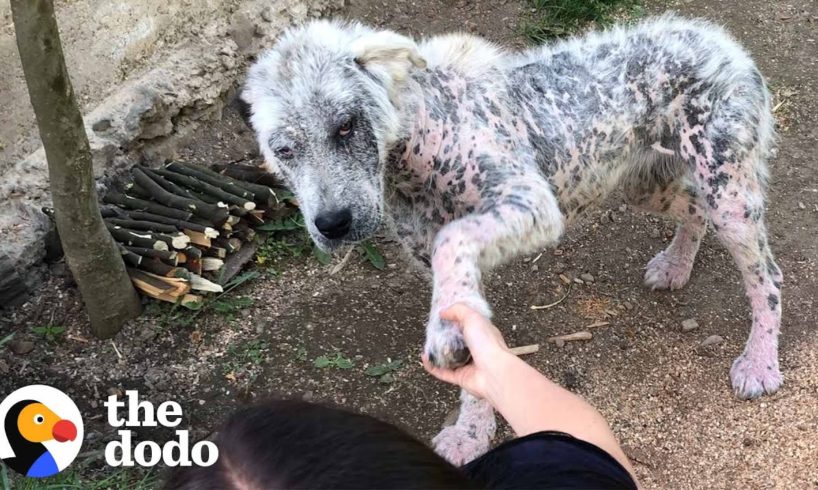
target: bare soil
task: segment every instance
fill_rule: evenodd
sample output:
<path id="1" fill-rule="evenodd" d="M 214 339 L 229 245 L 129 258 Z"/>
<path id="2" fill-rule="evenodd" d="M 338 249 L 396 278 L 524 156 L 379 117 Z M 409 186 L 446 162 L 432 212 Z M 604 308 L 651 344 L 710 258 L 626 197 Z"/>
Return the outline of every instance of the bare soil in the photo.
<path id="1" fill-rule="evenodd" d="M 810 0 L 745 0 L 664 2 L 656 0 L 646 6 L 650 14 L 668 9 L 721 22 L 751 50 L 776 92 L 781 133 L 779 156 L 771 163 L 773 177 L 767 217 L 772 245 L 785 276 L 780 360 L 786 383 L 778 394 L 749 402 L 734 398 L 727 375 L 731 364 L 743 347 L 751 320 L 740 277 L 727 252 L 711 235 L 705 240 L 689 285 L 677 292 L 651 292 L 642 286 L 643 265 L 672 239 L 674 224 L 633 211 L 616 199 L 588 215 L 570 231 L 559 248 L 513 261 L 490 275 L 486 292 L 510 345 L 541 344 L 541 351 L 525 358 L 541 371 L 584 396 L 606 415 L 634 461 L 639 477 L 646 488 L 814 488 L 818 486 L 818 241 L 818 162 L 814 152 L 818 135 L 818 4 Z M 102 417 L 101 400 L 110 393 L 136 388 L 151 401 L 179 400 L 194 436 L 205 436 L 234 408 L 275 394 L 333 402 L 395 422 L 426 441 L 432 437 L 457 403 L 457 390 L 432 380 L 417 363 L 430 295 L 429 285 L 403 261 L 395 244 L 382 240 L 378 243 L 389 264 L 382 272 L 356 257 L 336 276 L 309 257 L 287 259 L 260 267 L 263 276 L 230 294 L 253 298 L 252 304 L 229 316 L 208 311 L 190 322 L 166 320 L 169 309 L 154 307 L 112 341 L 91 340 L 78 298 L 62 263 L 54 265 L 56 275 L 35 300 L 0 320 L 0 333 L 17 330 L 15 341 L 33 340 L 34 350 L 26 354 L 0 350 L 0 395 L 26 383 L 43 382 L 62 388 L 72 396 L 86 416 L 88 457 L 93 457 L 114 434 Z M 528 6 L 519 0 L 484 1 L 408 0 L 389 2 L 352 0 L 345 16 L 419 35 L 467 28 L 509 46 L 525 45 L 517 27 Z M 231 109 L 222 120 L 207 127 L 179 157 L 205 163 L 256 157 L 252 137 Z M 593 340 L 558 347 L 545 341 L 550 336 L 575 332 L 601 320 L 610 324 L 593 328 Z M 365 367 L 389 360 L 404 359 L 390 384 L 364 374 Z M 574 284 L 565 300 L 553 308 L 535 312 L 529 306 L 553 303 L 566 293 L 559 274 L 572 278 L 591 273 L 594 282 Z M 352 369 L 314 367 L 314 358 L 338 353 L 354 362 Z M 57 341 L 47 341 L 31 333 L 31 327 L 48 324 L 63 325 L 67 330 Z M 138 437 L 168 437 L 170 431 L 138 432 Z M 700 327 L 684 333 L 681 322 L 693 318 Z M 703 348 L 701 342 L 713 334 L 724 340 Z M 498 441 L 512 436 L 503 426 Z"/>

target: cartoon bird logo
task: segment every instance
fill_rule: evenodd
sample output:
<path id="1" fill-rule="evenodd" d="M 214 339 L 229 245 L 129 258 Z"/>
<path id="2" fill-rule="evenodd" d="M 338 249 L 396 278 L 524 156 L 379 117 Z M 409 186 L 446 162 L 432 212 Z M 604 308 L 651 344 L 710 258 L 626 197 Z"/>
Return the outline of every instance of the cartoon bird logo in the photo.
<path id="1" fill-rule="evenodd" d="M 2 462 L 15 471 L 28 477 L 42 478 L 57 474 L 66 467 L 75 458 L 81 444 L 82 420 L 76 407 L 70 399 L 60 391 L 43 385 L 33 385 L 14 392 L 1 403 L 7 410 L 0 410 L 3 432 L 5 436 L 6 450 L 4 455 L 2 441 L 0 439 L 0 458 Z M 34 393 L 20 393 L 31 388 L 37 388 Z M 51 393 L 42 389 L 52 390 L 61 396 L 57 398 Z"/>

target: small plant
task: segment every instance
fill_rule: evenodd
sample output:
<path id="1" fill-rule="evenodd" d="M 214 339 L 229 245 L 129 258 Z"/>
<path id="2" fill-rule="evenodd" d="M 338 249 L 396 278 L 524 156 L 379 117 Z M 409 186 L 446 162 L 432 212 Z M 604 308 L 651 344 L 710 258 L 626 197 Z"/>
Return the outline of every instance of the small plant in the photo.
<path id="1" fill-rule="evenodd" d="M 381 383 L 388 384 L 394 382 L 394 377 L 393 373 L 399 369 L 403 364 L 403 360 L 398 359 L 392 361 L 388 360 L 381 364 L 371 366 L 365 370 L 365 375 L 373 377 L 377 377 Z"/>
<path id="2" fill-rule="evenodd" d="M 384 257 L 372 243 L 368 241 L 363 241 L 358 247 L 361 251 L 366 260 L 374 267 L 379 270 L 383 270 L 386 265 Z"/>
<path id="3" fill-rule="evenodd" d="M 320 368 L 334 367 L 342 369 L 349 369 L 354 366 L 353 361 L 343 356 L 340 352 L 336 352 L 334 358 L 330 358 L 327 356 L 321 356 L 317 357 L 314 361 L 314 366 Z"/>
<path id="4" fill-rule="evenodd" d="M 616 20 L 618 16 L 629 17 L 638 17 L 645 14 L 637 0 L 530 0 L 534 12 L 531 19 L 523 23 L 523 32 L 525 36 L 535 43 L 539 43 L 572 34 L 589 24 L 594 23 L 600 26 L 607 26 Z"/>
<path id="5" fill-rule="evenodd" d="M 12 340 L 16 333 L 17 332 L 12 332 L 12 333 L 0 339 L 0 347 L 4 346 L 4 345 Z"/>
<path id="6" fill-rule="evenodd" d="M 308 356 L 307 349 L 303 346 L 299 346 L 296 350 L 294 356 L 296 360 L 301 361 L 306 361 Z"/>
<path id="7" fill-rule="evenodd" d="M 214 300 L 210 306 L 216 312 L 226 317 L 231 321 L 235 318 L 234 314 L 253 304 L 253 298 L 242 296 L 236 297 L 228 297 L 221 299 Z"/>
<path id="8" fill-rule="evenodd" d="M 48 325 L 44 326 L 32 327 L 31 329 L 33 333 L 42 337 L 49 342 L 55 341 L 60 336 L 64 333 L 65 329 L 64 327 L 53 325 Z"/>

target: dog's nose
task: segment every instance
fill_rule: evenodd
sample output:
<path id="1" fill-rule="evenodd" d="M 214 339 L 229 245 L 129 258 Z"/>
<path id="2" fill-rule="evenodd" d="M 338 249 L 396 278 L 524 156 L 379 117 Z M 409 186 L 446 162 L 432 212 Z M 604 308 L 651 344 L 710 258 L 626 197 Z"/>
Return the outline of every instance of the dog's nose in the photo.
<path id="1" fill-rule="evenodd" d="M 352 214 L 348 207 L 341 210 L 331 211 L 319 214 L 316 218 L 314 223 L 318 230 L 328 239 L 338 239 L 343 237 L 349 232 L 352 221 Z"/>

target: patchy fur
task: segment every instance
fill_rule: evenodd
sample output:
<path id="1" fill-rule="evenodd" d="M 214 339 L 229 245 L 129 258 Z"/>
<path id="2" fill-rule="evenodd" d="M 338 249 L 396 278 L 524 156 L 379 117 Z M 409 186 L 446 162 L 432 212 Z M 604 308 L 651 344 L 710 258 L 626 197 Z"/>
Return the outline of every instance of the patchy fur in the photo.
<path id="1" fill-rule="evenodd" d="M 327 251 L 372 235 L 384 221 L 418 262 L 432 269 L 433 293 L 425 351 L 438 366 L 454 367 L 469 360 L 459 330 L 439 318 L 439 311 L 462 301 L 489 317 L 491 312 L 481 289 L 482 273 L 503 261 L 556 244 L 568 222 L 619 187 L 636 207 L 675 218 L 680 224 L 672 244 L 648 263 L 644 282 L 653 289 L 681 288 L 687 281 L 708 222 L 732 255 L 743 277 L 753 314 L 749 341 L 730 371 L 734 392 L 745 399 L 776 391 L 781 383 L 776 346 L 781 316 L 781 274 L 770 249 L 763 219 L 767 161 L 773 151 L 774 135 L 769 93 L 765 81 L 746 52 L 717 25 L 665 16 L 626 28 L 618 28 L 512 54 L 475 37 L 461 34 L 438 37 L 419 43 L 392 32 L 374 31 L 359 24 L 319 21 L 289 31 L 252 67 L 242 97 L 251 106 L 251 122 L 268 165 L 288 182 L 300 201 L 311 237 Z M 342 237 L 324 232 L 313 223 L 340 210 L 352 217 Z M 463 456 L 450 436 L 440 436 L 438 448 L 443 454 Z M 478 425 L 486 435 L 494 422 L 491 415 Z M 474 433 L 461 427 L 448 432 Z"/>

